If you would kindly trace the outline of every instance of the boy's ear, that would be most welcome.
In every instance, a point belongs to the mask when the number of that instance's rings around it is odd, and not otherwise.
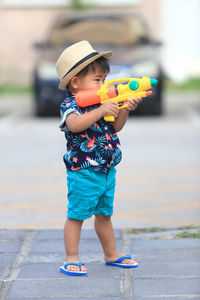
[[[78,76],[74,76],[71,80],[70,82],[70,86],[75,90],[78,89],[79,85],[79,77]]]

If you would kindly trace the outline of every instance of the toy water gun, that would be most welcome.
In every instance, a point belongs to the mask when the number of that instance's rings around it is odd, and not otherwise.
[[[81,91],[76,94],[75,100],[79,107],[85,107],[96,104],[100,103],[102,104],[112,100],[116,101],[119,105],[118,108],[121,109],[129,106],[122,103],[133,97],[137,98],[140,97],[146,97],[152,94],[152,91],[148,91],[159,82],[155,79],[151,79],[147,77],[143,76],[142,78],[124,78],[111,80],[104,83],[99,90],[95,89],[89,89]],[[105,116],[104,119],[109,122],[114,122],[115,120],[114,116]],[[126,84],[121,84],[113,85],[120,82],[126,82]]]

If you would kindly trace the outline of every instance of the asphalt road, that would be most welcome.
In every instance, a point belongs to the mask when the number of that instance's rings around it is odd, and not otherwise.
[[[177,106],[181,103],[182,97],[172,95],[166,105],[166,115],[159,117],[148,117],[130,118],[122,132],[119,134],[122,146],[123,160],[117,168],[117,183],[115,205],[115,212],[113,218],[114,228],[150,227],[154,226],[171,227],[193,224],[200,224],[200,117],[195,108],[196,100],[194,101],[195,105],[186,109],[184,105]],[[12,100],[6,104],[1,100],[0,138],[1,144],[0,167],[0,228],[15,229],[39,229],[62,228],[65,218],[67,201],[66,196],[67,192],[66,183],[65,168],[62,159],[65,149],[65,140],[63,134],[58,128],[59,118],[34,118],[31,113],[32,108],[30,99]],[[84,222],[84,228],[93,228],[93,219]],[[171,102],[175,104],[172,109]]]

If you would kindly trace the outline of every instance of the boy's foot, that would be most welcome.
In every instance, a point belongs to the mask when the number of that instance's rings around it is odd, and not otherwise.
[[[138,265],[137,263],[132,256],[127,254],[128,255],[120,254],[114,257],[104,257],[104,259],[107,265],[111,265],[115,266],[114,265],[119,267],[121,266],[126,267],[130,268],[128,267],[137,267]]]
[[[60,272],[61,272],[67,275],[82,276],[87,275],[87,269],[85,268],[83,263],[81,262],[75,262],[69,261],[71,262],[65,262],[63,266],[60,267]]]
[[[80,266],[80,269],[78,265],[77,265],[70,264],[66,266],[66,268],[68,271],[77,272],[81,271],[82,272],[87,272],[87,270],[83,264]],[[69,261],[66,261],[65,260],[64,265],[67,263],[69,263]],[[74,261],[72,262],[79,263],[78,261]]]

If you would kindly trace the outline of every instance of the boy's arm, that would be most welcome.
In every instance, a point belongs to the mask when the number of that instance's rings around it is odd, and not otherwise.
[[[84,114],[77,114],[73,113],[73,112],[68,115],[65,122],[69,130],[74,133],[80,132],[85,130],[88,128],[100,119],[105,116],[110,115],[117,117],[119,111],[117,103],[114,101],[110,101],[105,103],[97,108],[91,111]]]
[[[142,100],[143,99],[139,97],[137,98],[128,99],[128,107],[120,110],[118,115],[113,124],[115,131],[118,132],[123,128],[126,122],[128,117],[129,111],[134,110],[136,109],[138,105]]]

